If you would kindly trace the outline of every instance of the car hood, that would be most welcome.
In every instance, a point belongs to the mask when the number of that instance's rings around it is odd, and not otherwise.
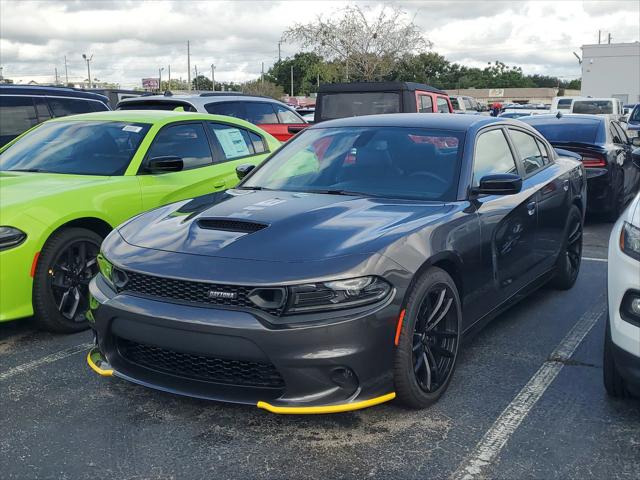
[[[104,181],[104,177],[28,172],[20,172],[2,171],[0,174],[0,207],[4,209],[12,206],[25,204],[40,199],[46,198],[81,187],[89,186],[98,182]]]
[[[379,252],[387,245],[410,232],[438,219],[454,208],[441,203],[380,199],[324,194],[313,194],[273,191],[230,190],[159,208],[136,217],[117,229],[127,243],[144,248],[208,256],[267,261],[292,262],[311,261],[347,255]]]

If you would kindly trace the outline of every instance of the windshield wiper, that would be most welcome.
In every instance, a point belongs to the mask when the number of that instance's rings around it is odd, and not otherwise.
[[[245,190],[266,191],[270,191],[274,190],[269,188],[258,186],[238,186],[240,187],[236,187],[236,189]]]
[[[313,190],[305,190],[300,192],[305,193],[312,193],[321,194],[338,195],[349,196],[372,197],[381,197],[384,195],[354,191],[338,189],[315,189]]]
[[[42,169],[34,168],[26,168],[24,169],[16,169],[6,170],[4,171],[15,172],[34,172],[41,173],[45,172],[46,173],[51,173],[47,171]]]

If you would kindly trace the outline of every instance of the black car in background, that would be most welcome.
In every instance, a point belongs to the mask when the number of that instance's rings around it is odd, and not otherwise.
[[[579,154],[586,169],[588,181],[588,212],[605,213],[610,222],[617,220],[627,202],[631,200],[640,187],[640,159],[632,151],[637,147],[627,136],[625,129],[617,119],[611,116],[601,115],[557,114],[559,115],[538,115],[519,119],[535,128],[555,147]]]
[[[27,130],[42,122],[55,117],[109,110],[107,97],[99,94],[70,88],[55,87],[0,85],[0,146],[4,145]]]
[[[249,404],[277,413],[327,413],[362,408],[396,398],[409,407],[422,408],[436,401],[446,389],[457,362],[460,339],[548,280],[561,290],[572,287],[580,269],[585,188],[584,168],[578,161],[558,156],[541,135],[523,123],[485,116],[400,114],[356,117],[320,123],[300,133],[257,168],[238,166],[238,176],[245,178],[237,188],[170,205],[145,213],[118,227],[105,239],[99,259],[101,273],[92,280],[89,318],[98,342],[86,360],[97,373],[184,395]]]

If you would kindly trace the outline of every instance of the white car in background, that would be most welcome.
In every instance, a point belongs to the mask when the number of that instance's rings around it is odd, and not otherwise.
[[[640,194],[638,194],[615,224],[610,237],[608,255],[608,317],[606,325],[603,368],[605,389],[609,395],[616,397],[624,396],[628,393],[640,396]]]

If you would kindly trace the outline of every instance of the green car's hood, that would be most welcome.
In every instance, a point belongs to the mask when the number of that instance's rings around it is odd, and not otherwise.
[[[3,171],[0,175],[0,208],[4,210],[19,205],[23,205],[28,202],[33,203],[64,193],[104,182],[109,177],[59,174]]]

